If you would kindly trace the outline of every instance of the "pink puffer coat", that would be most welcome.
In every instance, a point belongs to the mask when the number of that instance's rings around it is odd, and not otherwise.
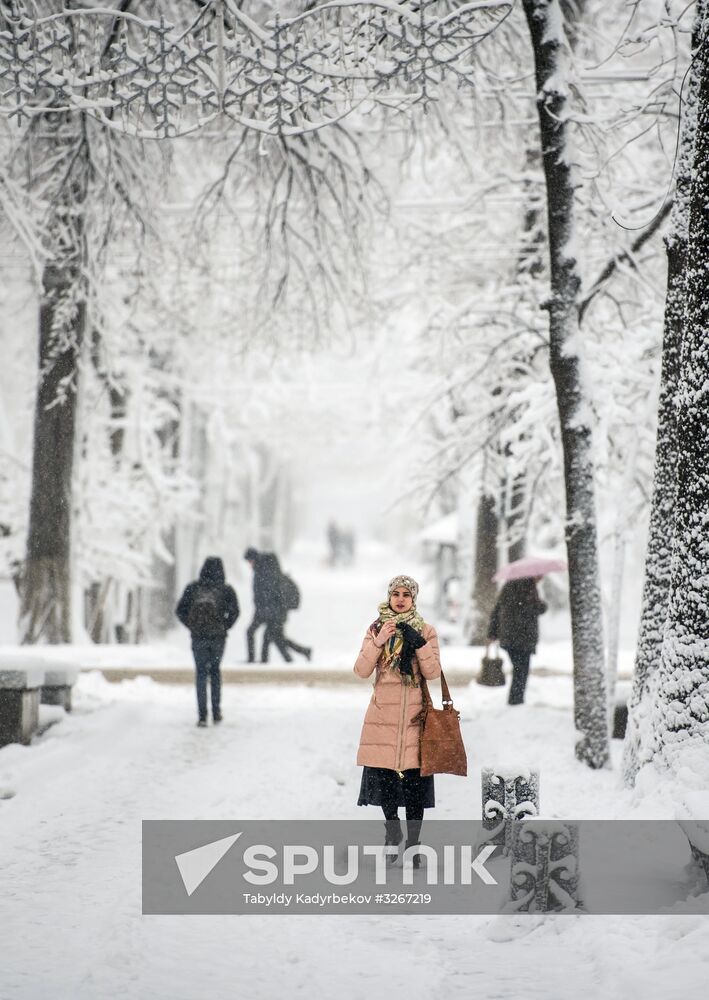
[[[357,764],[402,771],[420,766],[419,738],[420,724],[412,721],[422,707],[421,689],[403,683],[397,670],[380,670],[378,663],[383,651],[375,645],[372,634],[368,631],[354,667],[355,675],[368,679],[376,669],[373,693],[364,720],[357,758]],[[441,672],[438,638],[434,627],[425,623],[422,634],[427,643],[417,650],[413,663],[415,676],[422,674],[428,681],[439,677]]]

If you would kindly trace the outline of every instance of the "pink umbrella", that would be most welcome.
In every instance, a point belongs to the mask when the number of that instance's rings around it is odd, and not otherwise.
[[[567,570],[567,563],[563,560],[530,556],[512,562],[498,570],[493,577],[494,581],[498,582],[543,576],[550,572]]]

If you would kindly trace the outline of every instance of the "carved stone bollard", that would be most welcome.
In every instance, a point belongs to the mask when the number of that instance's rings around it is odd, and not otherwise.
[[[709,879],[709,855],[706,854],[698,848],[691,844],[690,845],[691,853],[693,861],[703,870],[708,881]]]
[[[506,912],[571,912],[583,908],[578,898],[579,880],[579,861],[578,826],[560,821],[534,820],[526,823],[513,824],[510,878],[510,901],[505,908]]]
[[[709,881],[709,824],[701,821],[679,821],[680,826],[688,839],[693,861],[699,866]]]
[[[501,846],[505,854],[510,853],[514,821],[536,817],[539,813],[539,772],[527,770],[519,767],[511,768],[482,768],[482,819],[485,836],[484,843]]]

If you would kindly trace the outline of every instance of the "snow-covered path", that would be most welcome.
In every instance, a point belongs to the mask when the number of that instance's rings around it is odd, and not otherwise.
[[[192,998],[202,996],[290,997],[336,990],[344,998],[459,996],[489,998],[626,997],[631,987],[657,999],[671,994],[673,969],[681,965],[684,996],[694,996],[707,972],[702,917],[584,918],[369,916],[142,917],[140,913],[141,819],[363,818],[355,804],[359,775],[353,756],[369,688],[228,687],[222,728],[195,729],[192,690],[141,680],[110,686],[98,674],[81,678],[76,712],[55,725],[32,747],[9,746],[0,752],[0,848],[2,855],[0,998],[7,1000],[129,998]],[[494,761],[537,761],[542,770],[542,807],[547,816],[621,815],[628,804],[613,772],[592,773],[573,762],[567,680],[547,679],[540,697],[510,715],[501,690],[469,689],[456,693],[471,759],[471,779],[437,778],[437,818],[479,816],[479,766]]]

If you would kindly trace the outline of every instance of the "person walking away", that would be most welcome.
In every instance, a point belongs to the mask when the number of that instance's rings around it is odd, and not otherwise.
[[[300,593],[298,588],[293,579],[289,576],[281,572],[280,586],[285,616],[280,627],[280,635],[286,648],[294,651],[304,656],[306,660],[310,661],[312,656],[312,648],[300,645],[285,635],[285,623],[287,619],[287,614],[293,610],[297,610],[300,605]]]
[[[340,530],[336,522],[332,520],[327,524],[327,538],[329,550],[328,564],[331,568],[339,565],[341,553],[341,535]]]
[[[385,820],[385,847],[389,848],[387,863],[395,862],[403,836],[398,810],[402,805],[405,809],[407,828],[406,849],[419,845],[424,810],[435,806],[434,777],[420,775],[420,724],[417,718],[422,708],[421,676],[429,681],[440,676],[441,669],[438,639],[435,627],[424,622],[416,608],[419,586],[411,576],[398,575],[389,582],[386,600],[379,605],[377,618],[368,629],[354,667],[354,673],[363,680],[374,675],[373,692],[365,715],[356,762],[363,767],[358,805],[374,805],[382,808]],[[420,865],[420,856],[414,852],[413,861],[415,868]]]
[[[267,557],[271,554],[261,552],[250,546],[244,553],[244,558],[253,570],[253,596],[254,612],[252,620],[246,631],[247,645],[247,663],[255,663],[255,652],[256,632],[262,627],[282,613],[282,598],[280,593],[279,578],[274,571],[273,561]],[[264,635],[262,659],[266,652]]]
[[[255,660],[255,638],[257,630],[263,625],[265,626],[262,644],[261,659],[262,664],[268,662],[270,645],[274,644],[286,662],[292,662],[289,648],[310,660],[311,648],[302,646],[285,637],[284,629],[288,611],[287,590],[284,586],[284,579],[278,559],[274,553],[260,552],[250,546],[243,555],[253,570],[253,586],[254,616],[247,630],[247,661],[252,664]]]
[[[519,705],[523,703],[532,654],[536,652],[539,635],[538,617],[548,609],[546,603],[538,596],[537,585],[541,577],[527,578],[506,581],[500,592],[493,610],[488,628],[488,641],[497,641],[509,656],[512,666],[512,677],[508,700],[509,705]]]
[[[203,727],[207,725],[207,684],[209,680],[213,723],[222,722],[221,705],[221,677],[220,668],[228,632],[239,618],[239,605],[235,590],[226,583],[223,564],[220,558],[211,556],[206,559],[200,571],[199,579],[188,584],[177,605],[176,615],[180,622],[189,629],[195,665],[195,677],[198,711],[198,726]]]

